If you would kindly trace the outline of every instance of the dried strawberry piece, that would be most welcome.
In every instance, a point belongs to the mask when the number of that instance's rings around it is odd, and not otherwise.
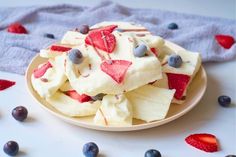
[[[35,69],[33,73],[35,78],[39,78],[43,76],[49,68],[52,68],[52,66],[50,62],[48,62],[46,63],[40,67],[36,69]]]
[[[65,52],[71,50],[71,49],[72,48],[58,45],[52,45],[50,48],[51,52],[52,51]]]
[[[186,138],[185,139],[186,143],[187,143],[196,148],[202,150],[206,152],[214,152],[218,151],[218,145],[217,140],[215,136],[211,134],[201,133],[203,134],[193,134],[189,136]]]
[[[119,84],[122,83],[125,77],[127,71],[129,67],[132,63],[132,62],[124,60],[111,60],[107,61],[104,61],[100,66],[101,70],[107,74],[114,80]]]
[[[4,90],[16,84],[14,83],[16,82],[8,80],[0,79],[0,91]]]
[[[215,35],[215,38],[218,43],[219,44],[226,49],[232,48],[231,47],[235,42],[234,38],[232,36],[228,35],[218,34],[219,35]]]
[[[85,94],[80,94],[82,95],[78,94],[75,90],[69,90],[68,92],[67,90],[65,94],[72,98],[73,99],[77,100],[81,103],[90,101],[93,99],[91,97]]]
[[[179,74],[169,73],[165,73],[167,74],[168,82],[169,89],[175,89],[176,91],[174,97],[179,100],[183,97],[184,91],[185,91],[190,80],[190,76],[189,75]]]
[[[156,56],[158,56],[158,53],[156,49],[154,48],[150,48],[151,52]]]
[[[89,45],[94,46],[94,47],[102,50],[106,52],[110,53],[114,50],[116,45],[116,41],[115,37],[112,33],[112,31],[118,26],[114,25],[110,25],[112,26],[108,26],[101,28],[90,31],[85,40],[85,43]]]
[[[27,31],[25,27],[20,23],[16,22],[17,23],[14,23],[8,26],[8,27],[7,31],[11,33],[23,34],[27,34]]]

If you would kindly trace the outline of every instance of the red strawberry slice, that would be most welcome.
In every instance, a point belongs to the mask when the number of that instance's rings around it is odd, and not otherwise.
[[[154,48],[150,48],[151,52],[156,56],[158,56],[158,53],[156,49]]]
[[[167,74],[168,82],[169,89],[175,89],[176,91],[174,97],[179,100],[183,97],[184,91],[185,91],[190,80],[190,76],[182,74],[166,73]]]
[[[71,49],[72,48],[58,45],[52,45],[50,48],[51,52],[52,51],[65,52],[71,50]]]
[[[52,66],[50,62],[48,62],[46,63],[40,67],[36,69],[35,69],[33,73],[35,78],[39,78],[43,76],[49,68],[52,68]]]
[[[107,74],[114,80],[119,84],[122,83],[125,77],[127,71],[129,67],[132,63],[132,62],[124,60],[111,60],[107,61],[104,61],[100,66],[101,70]]]
[[[68,92],[67,90],[65,94],[69,96],[73,99],[77,100],[81,103],[90,101],[93,99],[91,97],[85,94],[80,94],[82,95],[78,94],[75,90],[69,90]]]
[[[27,30],[26,29],[23,25],[17,22],[15,23],[14,23],[8,26],[8,27],[7,31],[11,33],[23,34],[27,34]]]
[[[106,52],[110,53],[114,50],[116,45],[116,41],[115,37],[112,33],[112,31],[118,26],[113,25],[102,28],[96,29],[92,31],[91,30],[85,40],[85,43],[94,47],[102,50]]]
[[[16,84],[14,83],[16,82],[8,80],[0,79],[0,91],[4,90]]]
[[[186,138],[185,139],[186,142],[192,146],[203,151],[208,152],[216,152],[218,151],[218,147],[217,140],[215,136],[211,134],[207,134],[206,133],[202,134],[193,134],[189,136]]]
[[[219,44],[226,49],[232,48],[231,47],[235,42],[234,38],[232,36],[228,35],[218,34],[219,35],[215,35],[215,39],[217,40],[218,44]]]

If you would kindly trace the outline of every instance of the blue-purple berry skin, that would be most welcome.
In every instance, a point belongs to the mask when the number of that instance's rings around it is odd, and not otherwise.
[[[43,35],[45,36],[44,37],[50,38],[51,39],[55,39],[55,36],[53,34],[47,33]]]
[[[169,29],[173,30],[178,29],[178,25],[175,23],[171,23],[168,25],[168,29]]]
[[[4,145],[3,150],[6,154],[10,156],[14,156],[17,155],[17,154],[19,150],[19,146],[17,142],[13,141],[9,141]]]
[[[88,25],[81,25],[79,28],[80,33],[84,34],[88,34],[88,33],[90,29]]]
[[[81,52],[77,49],[71,49],[68,54],[68,56],[72,63],[77,64],[83,63],[82,62],[83,60],[83,56]]]
[[[26,107],[22,106],[19,106],[17,107],[12,110],[12,116],[13,116],[15,120],[23,122],[21,121],[23,121],[27,118],[28,114],[28,109],[27,111]]]
[[[230,97],[225,95],[222,95],[218,97],[218,103],[223,107],[229,107],[231,103],[231,98]]]
[[[147,46],[145,44],[141,44],[139,45],[135,48],[133,52],[135,57],[141,57],[145,56],[145,55],[147,51]]]
[[[170,56],[169,55],[168,61],[168,65],[175,68],[179,68],[182,64],[183,61],[182,60],[181,56],[175,54]]]
[[[153,149],[149,149],[151,150],[146,151],[144,157],[161,157],[161,153],[157,150]]]
[[[88,142],[90,143],[86,143],[83,147],[83,153],[85,157],[97,157],[99,152],[99,149],[97,145],[93,142]]]

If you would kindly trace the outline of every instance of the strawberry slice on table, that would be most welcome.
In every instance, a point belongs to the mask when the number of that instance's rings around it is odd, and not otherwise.
[[[196,148],[206,152],[217,152],[218,150],[218,145],[216,137],[214,135],[210,134],[202,133],[204,134],[193,134],[189,136],[186,138],[185,139],[186,143],[187,143]]]
[[[215,38],[218,43],[219,44],[226,49],[232,48],[231,47],[235,42],[234,38],[233,37],[229,35],[218,34],[214,36],[216,37]]]
[[[8,80],[0,79],[0,91],[4,90],[16,84],[14,83],[16,82]]]
[[[78,94],[75,90],[71,90],[67,91],[64,93],[73,99],[77,100],[81,103],[90,101],[93,99],[91,97],[85,94],[80,94],[82,95]]]
[[[111,60],[107,61],[104,61],[100,66],[101,70],[107,74],[114,80],[119,84],[122,83],[125,77],[127,71],[129,67],[132,63],[132,62],[124,60]]]
[[[26,29],[21,23],[17,22],[16,23],[12,23],[14,24],[9,25],[7,31],[11,33],[23,34],[27,34],[28,33]]]
[[[52,51],[65,52],[71,50],[71,49],[72,48],[58,45],[52,45],[50,48],[51,52]]]
[[[114,25],[110,25],[102,28],[95,29],[89,32],[89,33],[85,39],[85,43],[94,47],[102,50],[108,53],[110,53],[114,50],[116,45],[116,41],[115,36],[112,34],[113,30],[118,26]]]
[[[176,91],[174,97],[179,100],[183,97],[184,91],[185,91],[190,80],[190,76],[182,74],[166,73],[167,74],[168,82],[169,89],[175,89]]]
[[[35,78],[39,78],[43,76],[49,68],[52,68],[52,66],[50,62],[48,62],[46,63],[40,67],[36,69],[35,69],[33,73]]]

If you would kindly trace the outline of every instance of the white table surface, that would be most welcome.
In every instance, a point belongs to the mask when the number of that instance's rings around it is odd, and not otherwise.
[[[24,77],[19,75],[4,72],[0,72],[0,79],[9,79],[17,82],[16,86],[0,92],[0,147],[9,140],[14,140],[19,143],[21,151],[18,156],[31,157],[70,157],[75,156],[82,157],[82,147],[84,143],[91,141],[97,143],[100,149],[100,157],[143,157],[146,150],[152,148],[159,149],[164,157],[223,157],[229,154],[236,154],[236,147],[235,145],[236,137],[236,75],[235,71],[236,65],[236,60],[224,63],[208,63],[204,64],[208,75],[208,85],[206,93],[198,105],[191,111],[182,117],[170,123],[151,129],[141,131],[117,133],[111,132],[94,131],[73,126],[62,121],[53,116],[40,107],[27,91]],[[220,151],[216,153],[206,153],[191,147],[184,142],[184,137],[194,133],[210,133],[216,135],[220,144]],[[26,122],[20,123],[14,120],[11,115],[12,109],[19,105],[23,105],[27,107],[29,111],[29,116]],[[225,94],[231,96],[234,105],[229,108],[224,108],[218,105],[217,99],[220,94]],[[212,9],[207,9],[199,14],[208,15],[219,15],[208,11]],[[226,9],[222,13],[223,17],[227,17],[228,12],[234,13]],[[168,1],[162,5],[162,9],[171,9],[167,7]],[[0,148],[0,156],[4,157],[6,156]],[[13,6],[13,3],[3,3],[7,6]],[[19,2],[15,1],[15,6],[20,6]],[[183,0],[179,3],[187,3],[187,1]],[[208,8],[213,8],[207,2]],[[220,0],[216,0],[217,5],[220,2]],[[181,12],[188,12],[187,9]],[[228,18],[235,18],[234,15]],[[235,4],[233,0],[231,4]],[[128,1],[127,5],[131,5]],[[62,0],[57,0],[56,3]],[[126,4],[123,0],[122,3]]]

